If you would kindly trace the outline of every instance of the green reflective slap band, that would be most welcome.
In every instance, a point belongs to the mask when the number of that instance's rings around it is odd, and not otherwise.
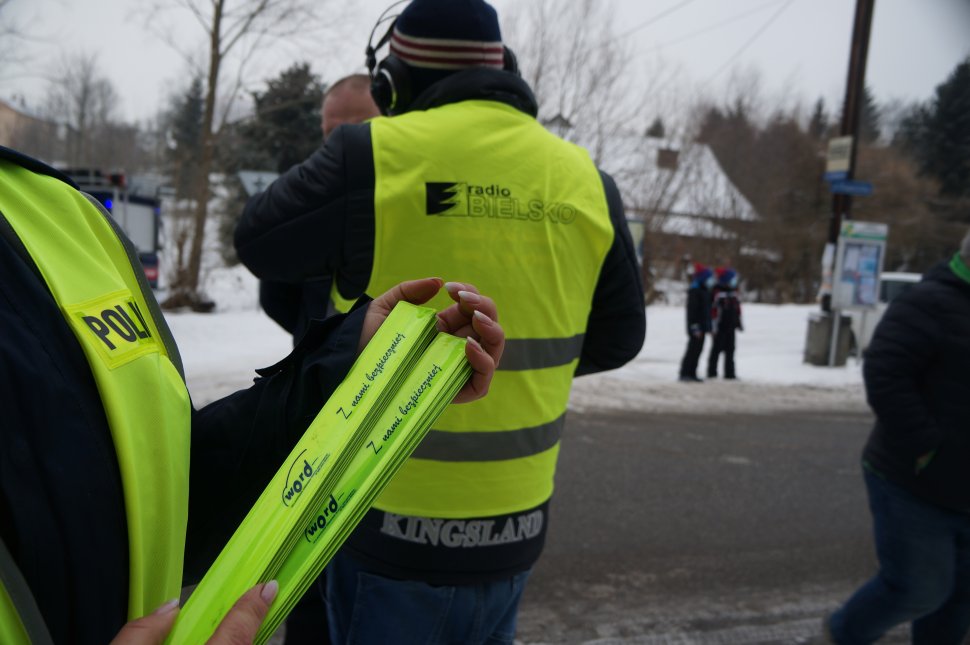
[[[465,341],[442,333],[433,342],[404,380],[373,426],[365,442],[332,490],[324,493],[324,500],[303,528],[301,536],[276,576],[281,588],[255,642],[262,643],[269,639],[367,512],[374,501],[466,381],[471,371],[464,354]]]
[[[272,619],[278,625],[353,528],[420,439],[471,374],[464,353],[464,340],[437,333],[435,310],[399,302],[276,473],[182,609],[167,643],[199,643],[209,638],[236,600],[255,584],[277,578],[281,588],[265,624]],[[387,418],[401,407],[409,411],[396,426]],[[310,531],[311,523],[321,531]]]

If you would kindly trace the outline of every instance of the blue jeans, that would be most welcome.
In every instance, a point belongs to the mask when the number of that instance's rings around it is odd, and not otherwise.
[[[953,512],[923,502],[899,487],[866,470],[865,478],[873,520],[876,551],[880,566],[877,575],[860,588],[829,620],[830,633],[837,644],[849,645],[873,642],[894,626],[906,622],[912,622],[912,642],[916,644],[960,645],[970,630],[970,515]]]
[[[394,580],[370,573],[349,556],[338,553],[327,568],[327,602],[331,641],[336,644],[380,645],[385,643],[430,645],[465,644],[499,645],[513,643],[518,607],[529,572],[524,572],[500,581],[473,585],[453,586],[433,586],[422,582]]]

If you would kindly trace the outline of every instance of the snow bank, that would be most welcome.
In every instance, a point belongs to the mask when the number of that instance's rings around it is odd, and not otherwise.
[[[572,410],[636,410],[651,413],[773,412],[787,410],[866,410],[862,385],[861,364],[852,358],[845,367],[832,368],[811,366],[802,362],[809,313],[816,310],[815,306],[743,304],[745,331],[738,334],[736,360],[739,381],[709,381],[699,384],[677,382],[679,364],[686,345],[685,316],[682,306],[656,305],[647,308],[647,340],[639,355],[625,367],[611,372],[577,378],[569,404]],[[258,282],[242,267],[212,270],[205,291],[219,304],[215,314],[167,313],[167,318],[181,350],[189,388],[197,406],[251,384],[255,368],[271,365],[287,354],[291,347],[291,337],[258,309]],[[706,372],[706,347],[698,374]]]
[[[739,381],[709,380],[701,384],[678,382],[679,366],[687,343],[685,308],[677,306],[654,305],[647,308],[647,339],[639,355],[629,364],[618,370],[575,379],[571,400],[571,409],[641,410],[645,412],[770,412],[786,410],[867,410],[862,387],[861,363],[851,358],[845,367],[818,367],[802,363],[809,314],[817,310],[816,306],[749,304],[743,305],[745,331],[737,333],[736,365]],[[709,338],[697,373],[705,375]]]

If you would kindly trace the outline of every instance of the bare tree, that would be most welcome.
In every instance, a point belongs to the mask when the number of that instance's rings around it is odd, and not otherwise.
[[[920,176],[916,163],[896,148],[864,145],[858,151],[857,176],[871,182],[878,187],[872,195],[854,200],[853,215],[856,220],[882,222],[889,225],[885,271],[896,270],[923,272],[951,254],[955,243],[966,231],[965,224],[952,221],[945,217],[938,200],[939,182],[933,178]]]
[[[592,0],[537,0],[513,5],[506,17],[505,39],[516,52],[523,77],[532,87],[539,105],[539,117],[553,132],[588,149],[594,162],[613,176],[622,194],[627,215],[643,233],[642,242],[644,283],[649,297],[653,262],[658,245],[655,241],[664,228],[681,191],[692,182],[694,155],[690,154],[692,135],[684,106],[690,92],[680,84],[680,68],[656,54],[635,53],[629,33],[618,33],[609,4]],[[660,118],[663,122],[663,137],[647,136],[648,125]]]
[[[66,161],[73,166],[93,166],[97,164],[93,156],[93,142],[106,128],[113,121],[117,104],[117,94],[112,84],[99,70],[96,54],[88,52],[62,55],[50,79],[47,100],[47,109],[51,117],[64,125],[66,129]]]
[[[638,118],[640,92],[635,91],[629,63],[632,53],[629,45],[616,35],[612,13],[607,4],[593,0],[538,0],[528,3],[517,3],[511,7],[506,22],[513,27],[507,30],[506,39],[517,54],[523,77],[530,83],[539,104],[541,120],[568,123],[570,127],[561,133],[564,137],[587,147],[596,163],[601,161],[606,141]]]
[[[16,18],[11,10],[14,0],[0,0],[0,79],[10,75],[10,70],[23,61],[23,56],[20,50],[20,46],[25,38],[26,30],[24,21]]]
[[[36,106],[32,105],[22,91],[18,91],[16,81],[41,78],[35,66],[31,65],[37,58],[36,53],[39,47],[53,48],[55,40],[47,23],[37,9],[36,4],[26,0],[0,0],[0,86],[6,94],[5,99],[11,99],[16,103],[32,112]]]
[[[149,24],[161,24],[153,19],[167,12],[175,12],[190,15],[206,39],[206,63],[197,71],[204,80],[205,94],[199,173],[189,251],[181,260],[185,263],[184,271],[177,272],[181,279],[172,285],[173,293],[164,305],[172,307],[189,306],[205,309],[211,307],[200,295],[200,277],[209,204],[211,195],[210,174],[213,170],[217,141],[245,78],[248,63],[266,46],[306,34],[310,25],[324,24],[319,14],[328,3],[309,0],[156,0],[145,8]],[[182,46],[165,36],[166,41],[189,61],[194,62],[193,56]]]

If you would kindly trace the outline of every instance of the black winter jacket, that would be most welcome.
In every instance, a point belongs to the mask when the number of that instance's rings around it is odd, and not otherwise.
[[[235,246],[241,261],[264,282],[261,301],[272,304],[273,318],[285,326],[301,316],[285,309],[283,292],[264,281],[288,283],[324,280],[333,275],[340,293],[349,299],[361,295],[369,282],[374,255],[374,164],[369,123],[338,126],[323,146],[302,164],[295,166],[248,202],[235,231]],[[611,177],[601,174],[616,235],[604,263],[594,295],[577,375],[618,368],[635,356],[642,346],[645,330],[641,277],[619,193]],[[473,99],[501,101],[533,116],[538,111],[532,91],[521,78],[498,70],[476,68],[457,73],[437,83],[415,100],[414,109],[423,109]],[[291,308],[299,305],[300,297],[290,295]]]
[[[0,504],[0,537],[27,583],[55,643],[108,643],[126,621],[128,588],[128,541],[122,483],[110,431],[92,373],[78,343],[33,263],[0,212]],[[264,375],[251,387],[193,411],[191,433],[190,497],[185,576],[186,585],[200,578],[354,360],[365,306],[352,313],[313,325],[293,353],[276,366],[259,371]],[[51,169],[0,147],[0,157],[70,182]],[[148,301],[160,330],[165,324],[150,294]]]
[[[863,369],[867,398],[878,419],[862,455],[866,466],[925,501],[953,510],[970,514],[970,283],[957,276],[945,262],[929,271],[920,282],[892,302],[878,326],[866,354]],[[917,473],[916,459],[931,451],[936,451],[928,465]]]
[[[707,333],[711,331],[711,295],[709,290],[704,286],[694,282],[688,290],[686,308],[686,322],[688,335],[692,335],[696,332]]]

